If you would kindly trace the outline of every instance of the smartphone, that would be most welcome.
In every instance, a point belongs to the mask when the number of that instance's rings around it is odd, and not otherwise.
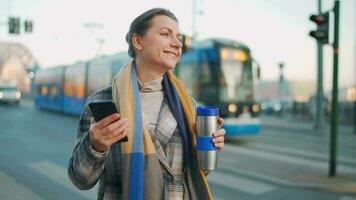
[[[112,114],[117,113],[119,113],[118,112],[114,103],[110,100],[95,100],[97,101],[90,102],[89,105],[90,110],[96,122],[97,122]],[[127,136],[125,137],[119,141],[117,142],[127,142],[128,140]]]

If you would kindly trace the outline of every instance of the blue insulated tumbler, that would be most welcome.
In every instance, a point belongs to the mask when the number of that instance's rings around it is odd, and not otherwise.
[[[199,166],[201,170],[206,171],[211,171],[216,169],[217,163],[218,152],[212,141],[213,137],[213,133],[218,130],[218,126],[217,122],[219,114],[219,109],[215,107],[207,106],[198,106],[197,109],[197,150]]]

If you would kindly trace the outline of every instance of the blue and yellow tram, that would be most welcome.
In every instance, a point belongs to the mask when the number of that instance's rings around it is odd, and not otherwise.
[[[35,83],[36,92],[35,101],[36,107],[43,109],[62,112],[67,114],[80,115],[85,103],[87,97],[93,93],[93,92],[110,84],[113,78],[120,68],[122,66],[127,63],[130,59],[127,53],[120,53],[110,56],[106,56],[88,61],[78,62],[72,65],[50,68],[41,70],[36,74]],[[99,73],[101,77],[97,77]]]
[[[236,135],[240,136],[245,135],[251,135],[258,134],[260,130],[260,123],[258,118],[260,111],[260,105],[254,99],[253,86],[254,80],[252,63],[253,61],[249,48],[245,45],[232,40],[222,39],[207,39],[209,40],[194,42],[191,46],[182,56],[179,63],[175,68],[175,72],[182,81],[190,93],[200,104],[216,106],[220,108],[220,116],[224,118],[224,127],[230,136]]]

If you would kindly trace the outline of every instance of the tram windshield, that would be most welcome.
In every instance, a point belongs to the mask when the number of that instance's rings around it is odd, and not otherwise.
[[[248,64],[248,56],[246,52],[238,49],[231,49],[223,48],[220,53],[221,57],[221,65],[222,73],[223,77],[221,77],[220,84],[221,85],[220,92],[220,97],[221,101],[225,102],[229,102],[244,101],[252,100],[253,94],[252,66]]]

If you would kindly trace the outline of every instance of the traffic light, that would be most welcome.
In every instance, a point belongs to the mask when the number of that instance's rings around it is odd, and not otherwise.
[[[18,17],[9,17],[8,26],[9,30],[8,28],[9,34],[19,34],[20,32],[20,18]]]
[[[182,52],[183,52],[187,51],[190,47],[191,43],[191,39],[192,40],[190,36],[183,34],[182,37]]]
[[[323,44],[328,44],[329,40],[329,12],[327,12],[317,15],[311,15],[309,19],[314,22],[315,22],[317,26],[317,30],[314,31],[310,31],[309,35],[311,36]]]
[[[33,31],[33,22],[29,20],[26,20],[24,24],[25,26],[25,32],[30,33],[34,32]]]

